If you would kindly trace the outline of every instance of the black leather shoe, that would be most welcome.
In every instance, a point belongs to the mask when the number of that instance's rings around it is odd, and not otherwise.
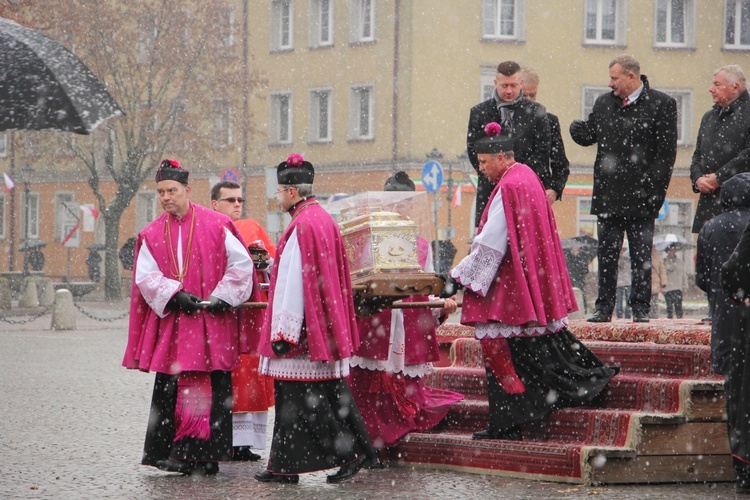
[[[233,448],[233,452],[232,461],[257,461],[261,460],[261,456],[252,452],[248,446],[238,446]]]
[[[208,462],[196,462],[194,470],[189,474],[193,475],[195,474],[200,475],[216,475],[219,471],[219,463],[215,461],[210,461]]]
[[[265,482],[286,483],[294,484],[298,483],[299,479],[299,475],[289,475],[275,474],[267,470],[262,470],[264,471],[257,472],[254,476],[257,481],[261,482]]]
[[[369,460],[371,461],[364,467],[369,470],[372,469],[380,470],[378,469],[385,469],[385,465],[379,457],[374,458],[376,459]]]
[[[496,431],[489,429],[472,433],[472,438],[475,440],[498,439],[505,440],[522,441],[522,436],[520,429],[516,426],[500,431]]]
[[[638,323],[647,323],[650,321],[647,313],[643,312],[638,312],[634,311],[633,314],[633,322]]]
[[[596,310],[593,316],[587,319],[587,322],[598,323],[604,323],[611,322],[612,316],[611,312],[608,313],[602,310]]]
[[[338,483],[351,478],[358,473],[361,468],[368,464],[369,461],[366,455],[363,455],[352,462],[343,466],[335,473],[327,476],[326,481],[328,483]]]
[[[192,473],[196,466],[195,462],[182,460],[170,459],[165,460],[161,460],[157,461],[156,467],[161,470],[169,472],[175,472],[183,474],[188,474]]]

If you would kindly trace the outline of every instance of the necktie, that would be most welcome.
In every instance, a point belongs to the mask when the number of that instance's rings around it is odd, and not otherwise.
[[[627,97],[626,96],[623,100],[622,107],[626,107],[629,103],[629,98]]]

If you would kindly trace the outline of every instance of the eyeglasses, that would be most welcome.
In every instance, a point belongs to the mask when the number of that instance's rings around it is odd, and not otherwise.
[[[292,188],[293,187],[288,187],[281,189],[277,189],[276,193],[275,191],[275,196],[278,197],[279,197],[281,193],[285,192]]]
[[[236,203],[240,203],[241,204],[245,202],[245,199],[241,197],[238,198],[234,197],[227,197],[229,198],[219,199],[219,201],[226,201],[232,204]]]

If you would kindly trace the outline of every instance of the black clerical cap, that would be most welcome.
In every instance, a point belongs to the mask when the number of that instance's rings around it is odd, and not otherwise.
[[[294,153],[288,157],[286,161],[281,163],[277,167],[277,184],[282,185],[313,184],[314,176],[314,168],[312,164],[304,159],[300,154]]]
[[[188,184],[189,171],[181,167],[180,163],[176,160],[172,159],[163,159],[160,165],[156,172],[155,179],[156,183],[166,180],[173,180],[186,185]]]

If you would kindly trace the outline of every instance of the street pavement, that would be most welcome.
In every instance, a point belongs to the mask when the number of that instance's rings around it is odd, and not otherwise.
[[[117,498],[135,499],[294,498],[314,499],[421,498],[440,499],[465,498],[606,498],[629,499],[664,498],[695,499],[735,497],[732,483],[593,487],[512,479],[494,476],[405,467],[391,467],[378,471],[363,471],[350,481],[337,485],[325,484],[325,472],[302,475],[298,485],[261,484],[254,480],[253,474],[264,467],[267,450],[260,450],[264,461],[221,464],[219,475],[208,477],[183,477],[139,465],[154,375],[123,369],[121,362],[127,338],[127,318],[110,321],[99,321],[78,313],[75,331],[53,331],[49,314],[24,324],[12,324],[0,319],[0,498],[49,498],[62,499]],[[115,318],[127,309],[124,301],[115,305],[95,302],[80,304],[91,315],[98,318]],[[5,319],[23,320],[23,316],[13,315]],[[273,416],[269,413],[269,435]]]

